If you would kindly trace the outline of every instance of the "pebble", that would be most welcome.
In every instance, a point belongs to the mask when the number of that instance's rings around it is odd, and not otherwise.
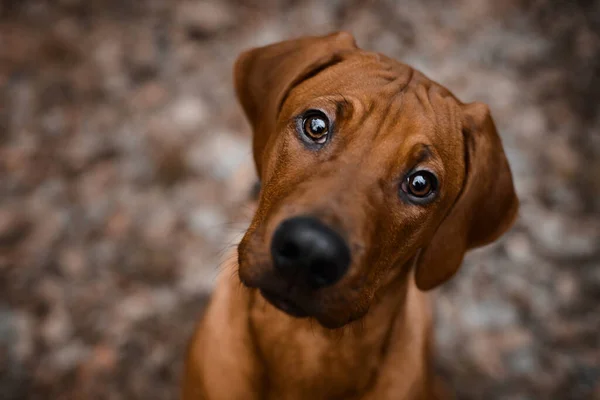
[[[69,313],[63,308],[59,306],[54,308],[46,317],[41,328],[41,333],[46,345],[53,347],[64,343],[70,339],[73,333],[73,325]]]
[[[188,226],[191,231],[196,234],[207,238],[214,242],[218,240],[221,236],[220,232],[224,230],[227,219],[221,210],[215,207],[210,207],[200,206],[191,211],[187,219]]]
[[[132,97],[131,102],[133,109],[140,111],[150,111],[163,105],[168,100],[168,91],[164,86],[164,85],[157,81],[149,81],[140,86]]]
[[[143,233],[146,240],[150,243],[165,243],[169,241],[174,233],[179,216],[175,212],[169,205],[165,204],[161,206],[155,207],[153,213],[147,216],[144,222]]]
[[[208,109],[203,100],[195,96],[184,96],[175,101],[171,108],[171,116],[173,121],[178,129],[186,131],[198,129],[206,120],[208,117]]]
[[[18,211],[15,207],[2,207],[0,210],[0,246],[14,245],[25,237],[30,227],[30,224],[27,218],[23,213]]]
[[[501,329],[515,324],[518,320],[518,315],[514,306],[507,302],[498,300],[487,299],[471,303],[464,308],[462,313],[465,321],[469,326],[475,329]]]
[[[529,208],[521,211],[521,215],[529,228],[534,242],[542,253],[549,257],[561,260],[586,260],[598,253],[600,249],[600,220],[590,219],[582,220],[541,209]]]
[[[182,3],[179,7],[178,13],[179,21],[191,38],[203,38],[207,36],[213,35],[231,27],[236,23],[236,12],[230,5],[222,1],[188,1]]]
[[[77,280],[83,277],[86,271],[87,265],[87,254],[86,250],[80,246],[70,246],[63,249],[60,253],[58,260],[59,267],[62,273],[69,279]]]
[[[532,263],[536,261],[536,256],[532,248],[530,238],[524,233],[516,233],[504,239],[504,246],[511,260],[517,263],[526,264]]]
[[[71,370],[77,367],[89,355],[90,349],[80,340],[76,339],[59,348],[52,352],[51,358],[53,367],[65,371]]]
[[[508,363],[511,369],[511,373],[520,376],[524,374],[533,374],[540,368],[540,363],[536,354],[532,346],[525,346],[527,347],[518,348],[510,352],[507,357]]]
[[[186,160],[190,169],[198,173],[208,170],[213,178],[219,181],[224,181],[230,178],[239,167],[246,162],[252,159],[251,146],[250,141],[246,138],[242,138],[231,133],[221,131],[211,133],[207,139],[197,143],[187,151]]]

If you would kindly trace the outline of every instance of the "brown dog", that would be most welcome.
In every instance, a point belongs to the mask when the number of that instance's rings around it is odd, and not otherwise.
[[[492,242],[511,226],[518,207],[509,167],[488,108],[481,103],[463,104],[447,90],[410,67],[381,55],[358,49],[350,33],[338,33],[323,37],[306,37],[251,50],[242,54],[235,65],[235,83],[238,96],[253,129],[254,160],[262,185],[258,207],[251,224],[239,246],[237,263],[230,263],[222,274],[207,312],[191,343],[185,372],[183,399],[311,399],[420,399],[435,398],[429,363],[430,311],[425,292],[450,278],[458,270],[466,250]]]

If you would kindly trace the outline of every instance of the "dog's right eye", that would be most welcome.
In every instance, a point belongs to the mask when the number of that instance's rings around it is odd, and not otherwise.
[[[305,137],[310,140],[314,142],[319,144],[323,144],[327,141],[329,133],[330,126],[329,121],[326,115],[319,111],[314,110],[314,111],[309,112],[303,117],[302,122],[302,130]]]
[[[414,203],[421,204],[425,204],[431,201],[435,196],[438,184],[437,178],[433,173],[426,170],[419,170],[408,175],[402,183],[400,187],[403,193]]]

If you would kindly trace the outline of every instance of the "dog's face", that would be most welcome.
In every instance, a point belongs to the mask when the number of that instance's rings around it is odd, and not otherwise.
[[[359,318],[367,312],[378,290],[408,276],[411,266],[416,265],[416,282],[421,289],[429,289],[446,280],[457,270],[466,249],[491,242],[509,227],[517,208],[510,172],[498,137],[486,107],[480,104],[463,105],[448,91],[412,68],[382,56],[357,49],[351,35],[341,34],[285,42],[244,53],[236,63],[236,90],[254,130],[254,155],[262,185],[258,210],[239,248],[239,277],[245,285],[258,288],[269,302],[291,315],[313,317],[326,327],[337,328]]]

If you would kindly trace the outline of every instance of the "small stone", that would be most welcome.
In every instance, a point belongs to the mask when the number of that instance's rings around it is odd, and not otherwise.
[[[49,208],[43,207],[45,208],[35,213],[37,218],[42,218],[43,215],[43,219],[37,221],[37,223],[29,236],[29,238],[25,243],[27,249],[33,253],[36,253],[50,250],[60,239],[64,234],[68,224],[69,218],[68,210],[64,209]]]
[[[51,346],[55,346],[59,344],[64,343],[70,339],[73,332],[73,325],[70,316],[64,308],[60,307],[55,307],[50,314],[46,317],[41,329],[42,335],[46,343]]]
[[[467,324],[475,328],[483,328],[488,329],[501,328],[505,328],[516,323],[518,319],[518,316],[515,308],[508,303],[497,300],[485,299],[484,301],[469,304],[463,311],[463,316]]]
[[[212,1],[188,1],[180,5],[178,14],[180,22],[190,37],[200,39],[215,34],[231,27],[236,23],[236,14],[234,9],[224,2]]]
[[[557,139],[551,140],[545,148],[545,152],[549,163],[559,176],[570,178],[573,178],[578,169],[579,165],[580,156],[570,145],[566,137],[561,136]]]
[[[109,217],[106,224],[106,234],[116,239],[125,238],[132,229],[133,222],[131,216],[121,210],[119,210]]]
[[[153,212],[149,215],[145,221],[144,232],[144,237],[152,243],[164,243],[168,241],[172,235],[178,220],[178,216],[173,209],[166,205],[162,205],[154,208]]]
[[[57,107],[50,110],[41,117],[41,121],[42,129],[48,134],[52,136],[58,136],[64,134],[65,132],[66,123],[64,110]]]
[[[137,82],[142,82],[152,78],[157,74],[158,70],[159,53],[153,36],[151,30],[147,29],[141,30],[133,34],[131,45],[127,54],[127,58],[133,80]]]
[[[72,369],[79,365],[81,361],[87,357],[89,353],[89,349],[79,340],[74,340],[62,347],[60,347],[52,353],[52,361],[53,367],[63,371],[67,371]]]
[[[98,370],[109,370],[113,368],[116,364],[118,360],[118,355],[115,349],[111,346],[105,344],[101,344],[94,347],[90,361],[94,368]]]
[[[164,104],[168,97],[168,92],[164,85],[158,81],[149,81],[140,86],[133,95],[131,101],[133,108],[141,111],[154,109]]]
[[[141,320],[153,314],[153,308],[151,302],[151,300],[146,291],[138,291],[129,295],[121,301],[121,304],[119,308],[120,313],[128,320],[133,322]]]
[[[225,224],[227,220],[224,214],[216,208],[202,206],[193,210],[188,217],[188,226],[193,233],[211,239],[216,240],[221,237],[220,232],[222,232]]]
[[[178,298],[176,293],[174,290],[167,287],[161,287],[153,290],[151,294],[153,306],[156,312],[165,314],[171,312],[175,308],[178,303]]]
[[[189,173],[184,157],[184,151],[180,148],[174,147],[170,147],[166,145],[160,146],[154,146],[153,157],[156,168],[156,176],[160,183],[170,187],[184,179]]]
[[[236,171],[232,173],[230,178],[226,180],[227,190],[227,198],[233,203],[237,203],[247,201],[253,198],[255,193],[254,189],[258,179],[256,174],[256,170],[252,159],[249,156],[244,162],[240,164]]]
[[[509,353],[507,357],[508,365],[512,374],[520,376],[523,374],[532,374],[539,369],[539,362],[536,355],[533,350],[532,346],[526,346],[514,350]]]
[[[85,251],[80,247],[67,247],[61,251],[58,262],[60,269],[65,276],[70,279],[76,279],[82,277],[85,273],[87,261]]]
[[[541,252],[546,256],[556,259],[573,261],[573,259],[584,260],[588,259],[600,251],[600,223],[592,218],[584,221],[575,219],[568,216],[540,209],[521,210],[521,216],[525,219],[535,243]]]
[[[494,341],[482,335],[472,337],[466,344],[467,351],[470,357],[477,366],[479,368],[488,375],[493,377],[498,380],[506,375],[506,369],[498,351],[490,351],[490,349],[494,349]]]
[[[87,166],[95,160],[101,157],[101,155],[107,152],[107,145],[104,134],[98,132],[86,130],[80,130],[68,141],[64,152],[64,156],[70,167],[78,171]]]
[[[250,141],[239,137],[229,132],[215,132],[206,140],[201,142],[190,148],[186,156],[187,162],[191,170],[195,171],[199,174],[208,170],[215,179],[222,181],[229,179],[239,167],[251,159],[251,154]]]
[[[182,272],[178,284],[178,291],[187,295],[196,295],[200,294],[205,295],[211,292],[214,288],[215,282],[218,275],[218,267],[219,263],[216,257],[205,254],[199,251],[190,251],[183,255]]]
[[[90,260],[93,260],[94,264],[100,266],[104,266],[113,265],[117,262],[118,254],[118,246],[117,242],[106,238],[90,245],[89,254]]]
[[[516,233],[509,236],[504,240],[504,245],[510,259],[516,262],[524,264],[530,263],[535,261],[535,256],[533,252],[529,237],[523,233]]]
[[[204,122],[207,117],[208,112],[207,107],[201,98],[189,96],[178,99],[173,105],[171,109],[171,116],[174,122],[179,129],[188,131],[199,128],[202,123]]]
[[[33,355],[34,349],[34,323],[33,318],[29,314],[22,312],[16,312],[13,316],[13,324],[16,334],[17,340],[13,347],[14,353],[16,356],[17,360],[22,361],[26,360]]]
[[[572,302],[577,298],[579,286],[576,278],[572,274],[567,271],[563,271],[555,278],[556,286],[556,291],[560,299],[563,304],[568,304]]]
[[[0,210],[0,246],[13,246],[24,238],[29,230],[30,224],[24,214],[11,207],[5,207]]]

